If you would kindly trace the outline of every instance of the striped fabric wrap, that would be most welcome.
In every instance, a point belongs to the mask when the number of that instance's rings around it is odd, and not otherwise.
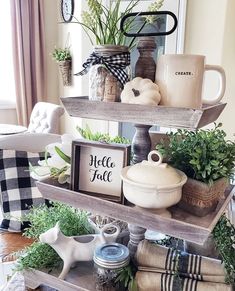
[[[181,291],[205,291],[210,290],[227,291],[232,290],[230,286],[225,284],[225,270],[220,260],[200,256],[183,252],[148,242],[147,240],[143,240],[139,245],[136,255],[136,260],[138,264],[138,271],[136,277],[139,291]]]

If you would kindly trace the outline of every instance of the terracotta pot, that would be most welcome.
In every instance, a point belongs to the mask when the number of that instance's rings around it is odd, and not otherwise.
[[[208,184],[189,178],[188,179],[182,190],[182,197],[180,203],[179,201],[179,206],[183,209],[197,216],[201,217],[205,216],[216,209],[219,199],[223,195],[228,184],[228,180],[226,178],[222,178],[217,180],[210,186]]]

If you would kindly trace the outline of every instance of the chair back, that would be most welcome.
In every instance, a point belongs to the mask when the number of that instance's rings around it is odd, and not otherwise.
[[[28,128],[28,132],[33,133],[51,133],[58,134],[59,132],[59,120],[62,115],[63,115],[64,111],[63,107],[62,107],[58,105],[46,102],[38,102],[34,107],[31,114],[30,118],[30,122]]]
[[[61,142],[61,136],[56,134],[44,133],[25,133],[21,134],[18,134],[6,136],[1,136],[0,139],[0,149],[16,150],[20,151],[37,152],[41,152],[45,150],[45,148],[48,144],[57,142]]]

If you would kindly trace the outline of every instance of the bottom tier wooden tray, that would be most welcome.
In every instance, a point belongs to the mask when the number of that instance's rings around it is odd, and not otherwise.
[[[139,208],[119,204],[77,192],[62,188],[57,181],[49,179],[43,182],[37,182],[37,185],[44,198],[63,202],[75,207],[89,211],[93,213],[111,217],[148,229],[166,234],[178,238],[188,241],[194,242],[202,245],[206,240],[224,211],[234,193],[234,190],[232,185],[228,187],[223,198],[222,197],[215,211],[204,217],[197,217],[180,209],[179,207],[175,206],[169,209],[172,214],[172,218],[167,218],[160,216]]]
[[[23,271],[23,275],[25,280],[25,285],[30,288],[35,289],[40,286],[45,286],[49,287],[54,288],[61,291],[71,291],[75,290],[86,291],[96,291],[95,278],[95,271],[93,266],[93,262],[86,263],[82,262],[78,263],[76,268],[72,268],[64,280],[58,279],[59,273],[60,275],[61,270],[54,270],[50,272],[50,274],[48,270],[41,271],[32,269],[33,270],[29,270]]]

